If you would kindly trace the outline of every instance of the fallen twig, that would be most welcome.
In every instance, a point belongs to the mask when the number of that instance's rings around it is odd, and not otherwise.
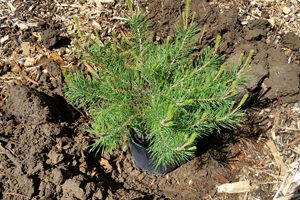
[[[14,164],[14,166],[15,164],[17,168],[21,169],[22,167],[22,166],[16,157],[11,153],[10,152],[10,151],[6,149],[0,144],[0,151],[2,151]]]
[[[5,80],[14,79],[21,80],[21,77],[8,77],[10,76],[5,77],[1,76],[3,77],[0,77],[0,79]]]
[[[33,80],[27,76],[23,74],[22,76],[28,81],[36,85],[39,85],[39,83]]]
[[[283,130],[281,131],[293,131],[300,132],[300,129],[288,127],[284,127],[279,125],[275,123],[274,125],[279,128]]]
[[[287,147],[286,145],[285,150],[289,149],[290,147],[296,145],[299,141],[300,143],[300,136],[299,136],[291,142],[287,144]]]

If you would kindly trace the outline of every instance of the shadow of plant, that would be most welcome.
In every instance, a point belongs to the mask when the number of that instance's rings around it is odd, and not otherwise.
[[[222,130],[220,134],[216,133],[198,139],[197,143],[197,147],[196,156],[200,156],[206,153],[208,153],[210,157],[219,162],[224,164],[228,164],[229,160],[239,155],[239,154],[235,155],[231,155],[231,147],[242,139],[257,140],[259,136],[265,132],[265,127],[257,127],[257,122],[259,121],[251,112],[253,111],[248,111],[246,116],[245,121],[241,126],[242,127],[232,130],[225,130],[227,129]]]

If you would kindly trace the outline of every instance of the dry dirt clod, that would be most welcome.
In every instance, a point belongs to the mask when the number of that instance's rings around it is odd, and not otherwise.
[[[85,195],[84,191],[80,186],[81,182],[79,180],[69,179],[68,180],[67,179],[63,185],[62,184],[63,195],[62,199],[66,199],[64,200],[76,198],[79,199],[85,199]]]
[[[4,148],[1,144],[0,142],[0,151],[6,155],[18,169],[21,173],[22,167],[22,165],[16,157],[8,150]]]
[[[43,93],[22,85],[13,85],[8,88],[7,96],[8,96],[4,110],[7,112],[5,113],[15,116],[18,120],[23,121],[28,121],[32,120],[32,123],[36,122],[37,123],[41,123],[51,119],[57,119],[61,115],[55,102],[51,97]]]
[[[300,36],[299,36],[292,32],[290,32],[288,33],[284,35],[283,34],[282,41],[283,45],[290,49],[294,51],[299,51],[300,49]]]
[[[65,155],[57,153],[56,150],[52,149],[54,150],[51,150],[48,154],[49,160],[50,158],[51,163],[55,165],[61,162],[62,160],[63,162],[64,156]]]

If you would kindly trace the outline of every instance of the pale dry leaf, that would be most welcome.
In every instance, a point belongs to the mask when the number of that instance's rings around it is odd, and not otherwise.
[[[34,22],[30,22],[26,24],[30,27],[38,27],[38,23]]]

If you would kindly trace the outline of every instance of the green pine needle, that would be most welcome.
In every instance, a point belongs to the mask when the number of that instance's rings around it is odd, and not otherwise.
[[[216,54],[221,41],[219,35],[214,48],[206,47],[202,54],[194,60],[191,55],[197,48],[197,36],[199,29],[195,22],[188,23],[186,16],[183,26],[179,26],[173,39],[168,38],[161,44],[156,43],[146,37],[149,23],[145,14],[135,14],[127,20],[131,30],[130,34],[103,43],[95,42],[87,45],[82,53],[82,58],[89,66],[95,66],[92,71],[85,70],[78,72],[70,72],[65,74],[66,80],[65,93],[68,100],[78,107],[86,109],[93,122],[90,132],[99,137],[91,148],[98,151],[101,147],[102,152],[110,152],[121,146],[130,135],[130,129],[139,133],[145,132],[150,143],[149,150],[151,156],[155,163],[156,167],[178,165],[194,157],[196,138],[239,125],[244,115],[240,107],[246,102],[246,95],[241,102],[237,102],[237,88],[246,81],[245,74],[249,68],[250,56],[245,60],[241,56],[241,63],[229,68],[223,65],[223,57]]]

